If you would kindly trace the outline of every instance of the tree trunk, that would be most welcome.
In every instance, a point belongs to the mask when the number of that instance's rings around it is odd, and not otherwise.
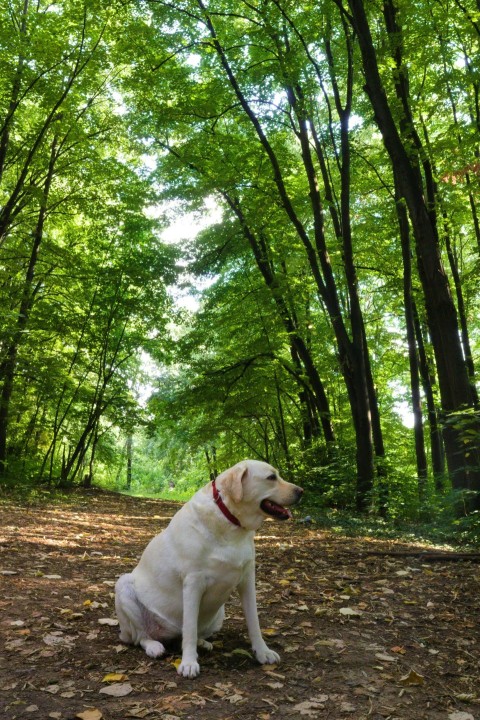
[[[251,247],[258,267],[267,285],[271,292],[279,313],[280,317],[289,336],[291,346],[302,364],[309,381],[312,393],[315,400],[326,443],[331,444],[336,440],[331,420],[331,414],[328,399],[322,382],[308,347],[300,334],[283,295],[279,291],[279,284],[273,267],[268,258],[268,249],[264,236],[256,235],[247,223],[239,203],[226,193],[222,194],[239,221],[243,232]]]
[[[284,414],[281,389],[277,375],[275,372],[274,377],[276,391],[279,420],[277,432],[285,458],[287,468],[290,472],[292,466],[287,435]]]
[[[405,198],[416,243],[417,261],[424,294],[428,320],[436,361],[442,405],[445,417],[444,439],[449,470],[454,489],[472,491],[466,506],[469,510],[480,509],[480,451],[478,445],[480,429],[480,419],[473,413],[464,413],[474,407],[470,382],[461,347],[457,314],[450,291],[448,280],[441,261],[434,209],[426,206],[424,192],[420,182],[418,166],[407,150],[399,134],[379,73],[376,54],[366,14],[363,0],[348,0],[361,51],[366,81],[366,89],[391,162],[400,195]]]
[[[126,473],[126,489],[130,491],[132,484],[132,476],[133,454],[133,437],[132,432],[129,432],[127,436],[126,447],[127,470]]]
[[[52,142],[47,176],[45,180],[37,223],[33,235],[33,241],[23,287],[21,302],[18,312],[15,330],[11,341],[7,348],[5,358],[0,365],[0,379],[3,383],[0,395],[0,476],[5,475],[7,471],[7,446],[10,402],[14,386],[14,380],[19,346],[22,341],[36,293],[34,285],[34,280],[39,251],[42,241],[49,193],[54,173],[54,169],[57,156],[57,138]]]
[[[320,426],[314,398],[310,388],[305,385],[298,393],[301,412],[303,433],[303,443],[305,447],[310,446],[313,439],[320,436]],[[295,348],[291,343],[290,350],[292,360],[297,370],[298,378],[302,373],[302,365]]]
[[[416,342],[418,350],[419,362],[419,368],[422,386],[426,400],[428,421],[429,425],[432,467],[437,492],[443,492],[445,484],[445,455],[441,428],[439,422],[438,415],[433,388],[432,375],[425,347],[424,334],[422,330],[417,308],[415,303],[412,299],[412,308]]]
[[[303,95],[299,86],[288,89],[289,102],[297,117],[303,162],[309,186],[309,193],[314,223],[315,245],[324,280],[319,275],[317,260],[308,253],[312,274],[316,278],[319,295],[326,307],[337,339],[341,367],[347,387],[351,408],[356,440],[357,486],[356,501],[359,512],[366,510],[370,501],[369,495],[372,491],[375,474],[373,436],[370,401],[366,370],[363,318],[358,295],[358,281],[354,262],[350,220],[350,151],[348,137],[349,108],[339,109],[342,141],[341,194],[341,226],[345,274],[350,302],[350,317],[352,338],[348,334],[340,307],[337,287],[329,256],[324,231],[324,215],[310,143],[309,128],[314,123],[304,115]]]
[[[415,330],[412,299],[412,276],[410,238],[407,213],[403,200],[397,200],[396,204],[399,223],[404,273],[404,302],[408,349],[411,385],[412,407],[414,419],[414,434],[419,496],[420,500],[425,500],[426,481],[428,473],[423,424],[423,419],[420,390],[419,367],[415,337]]]
[[[461,330],[461,337],[466,366],[470,382],[473,403],[478,410],[479,400],[475,382],[475,369],[472,349],[470,341],[465,304],[456,254],[453,248],[451,239],[445,218],[445,231],[444,236],[447,253],[456,293],[458,312]]]
[[[324,215],[311,151],[308,121],[303,104],[299,102],[300,88],[285,85],[290,104],[298,122],[297,136],[300,143],[306,178],[309,186],[309,196],[313,222],[313,242],[297,213],[284,181],[280,162],[257,116],[244,95],[223,47],[218,37],[204,0],[196,0],[212,39],[212,44],[241,107],[251,123],[271,166],[281,206],[303,245],[319,297],[327,309],[339,346],[340,360],[346,383],[351,382],[348,390],[356,436],[357,466],[357,503],[360,509],[367,506],[369,494],[373,487],[374,469],[371,418],[364,372],[362,376],[363,355],[359,348],[354,346],[349,338],[340,307],[336,283],[324,236]]]
[[[213,481],[218,475],[217,461],[216,454],[216,447],[212,446],[209,452],[209,448],[205,445],[204,450],[205,454],[208,468],[210,481]]]
[[[0,184],[2,180],[9,144],[12,121],[17,108],[25,63],[25,58],[21,50],[20,52],[13,81],[9,107],[0,132]],[[21,42],[25,40],[27,27],[27,19],[30,0],[24,0],[19,29],[19,34]]]

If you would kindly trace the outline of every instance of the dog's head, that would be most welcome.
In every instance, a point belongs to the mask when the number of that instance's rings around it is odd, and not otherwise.
[[[244,528],[249,529],[257,529],[265,517],[269,516],[278,520],[285,520],[292,517],[289,506],[296,504],[300,499],[303,493],[303,489],[282,479],[276,469],[269,464],[261,461],[251,460],[245,460],[220,474],[217,479],[217,483],[221,489],[222,495],[228,502],[229,506]]]

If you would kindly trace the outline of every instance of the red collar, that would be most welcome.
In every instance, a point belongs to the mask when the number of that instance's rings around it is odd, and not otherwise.
[[[232,514],[225,504],[216,486],[215,479],[212,481],[213,497],[214,501],[220,510],[229,521],[233,524],[237,526],[241,527],[241,523],[239,521],[237,517]]]

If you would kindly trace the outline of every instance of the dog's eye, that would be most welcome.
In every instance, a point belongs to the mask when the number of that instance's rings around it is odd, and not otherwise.
[[[277,479],[277,478],[276,474],[272,474],[267,477],[267,480],[276,481]]]

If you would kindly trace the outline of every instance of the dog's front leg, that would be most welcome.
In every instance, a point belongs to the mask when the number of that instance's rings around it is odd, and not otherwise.
[[[269,649],[262,636],[258,616],[256,597],[255,580],[255,570],[254,561],[252,561],[241,583],[238,588],[252,648],[256,658],[260,664],[272,664],[280,661],[279,655],[275,652]]]
[[[199,675],[200,669],[198,661],[197,647],[198,639],[198,618],[201,599],[204,589],[204,585],[202,580],[197,574],[186,576],[183,583],[183,611],[182,634],[182,661],[178,668],[177,672],[185,677],[193,678]]]

